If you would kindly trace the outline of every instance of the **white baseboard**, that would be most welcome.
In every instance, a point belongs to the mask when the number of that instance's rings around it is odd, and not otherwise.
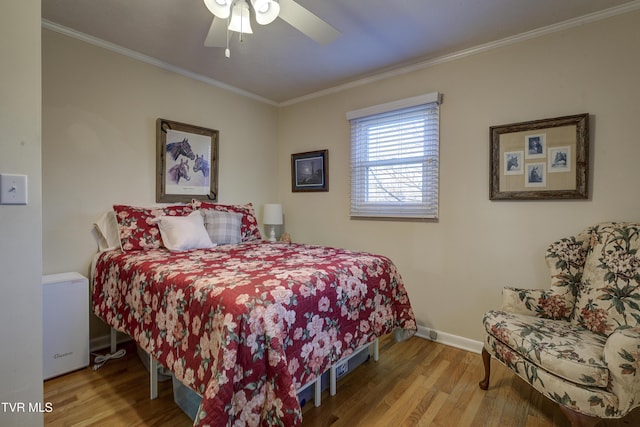
[[[483,346],[482,342],[462,337],[428,328],[422,326],[418,326],[418,330],[415,336],[464,350],[480,354]],[[105,335],[91,339],[90,346],[91,352],[102,350],[110,347],[110,335]],[[117,340],[118,344],[130,341],[132,338],[124,334],[118,333]]]
[[[420,326],[418,326],[418,330],[415,336],[426,339],[446,345],[468,351],[480,354],[483,347],[483,343],[479,341],[469,339],[451,334]]]
[[[97,337],[90,339],[90,352],[96,352],[102,350],[106,348],[110,348],[110,335],[108,334],[106,335]],[[119,344],[133,340],[130,336],[121,333],[117,333],[116,343]]]

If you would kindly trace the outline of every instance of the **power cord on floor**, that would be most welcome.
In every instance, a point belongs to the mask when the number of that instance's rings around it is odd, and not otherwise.
[[[101,367],[108,361],[112,359],[122,358],[126,353],[126,349],[121,349],[111,354],[99,355],[92,353],[91,354],[95,356],[93,370],[97,370]]]

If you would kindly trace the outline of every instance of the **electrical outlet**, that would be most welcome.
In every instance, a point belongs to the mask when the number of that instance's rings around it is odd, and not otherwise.
[[[7,205],[27,205],[27,175],[4,174],[0,174],[0,204]]]

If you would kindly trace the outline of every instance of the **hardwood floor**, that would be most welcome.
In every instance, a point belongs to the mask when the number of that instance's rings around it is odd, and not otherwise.
[[[330,398],[326,390],[322,396],[322,405],[317,408],[308,402],[303,408],[303,426],[355,427],[360,426],[515,426],[537,427],[570,425],[557,406],[534,390],[497,361],[492,360],[492,374],[489,391],[481,391],[477,385],[483,374],[481,356],[419,338],[412,338],[402,343],[395,343],[389,335],[380,341],[380,358],[378,362],[368,361],[338,382],[337,395]],[[44,385],[44,401],[53,403],[53,411],[45,415],[45,426],[191,426],[191,421],[173,401],[171,381],[158,383],[159,399],[149,400],[148,374],[136,353],[134,344],[130,342],[125,345],[128,354],[123,358],[110,361],[97,371],[89,368],[46,381]],[[633,426],[640,425],[640,412],[635,411],[623,420],[610,420],[600,424],[606,427]]]

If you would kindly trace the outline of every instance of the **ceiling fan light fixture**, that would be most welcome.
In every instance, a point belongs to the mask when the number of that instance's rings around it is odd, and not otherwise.
[[[231,9],[231,18],[228,26],[228,30],[241,33],[242,34],[253,34],[250,22],[250,12],[249,7],[245,0],[237,0]]]
[[[278,17],[280,10],[279,0],[251,0],[252,5],[254,9],[257,23],[261,25],[266,25],[274,21]]]
[[[209,11],[217,17],[222,19],[226,19],[230,16],[231,10],[232,0],[204,0],[204,2]]]

